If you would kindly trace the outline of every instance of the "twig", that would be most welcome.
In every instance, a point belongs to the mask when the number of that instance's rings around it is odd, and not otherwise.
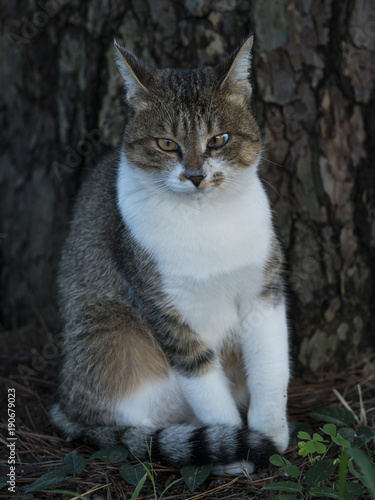
[[[89,494],[104,488],[108,486],[111,486],[112,483],[108,483],[108,484],[98,486],[84,493],[79,494],[82,496],[85,496]],[[78,500],[78,497],[75,497],[71,499],[74,500]]]
[[[339,399],[341,403],[346,409],[352,413],[358,425],[360,422],[357,416],[345,399],[334,387],[333,389],[332,389],[337,398]]]
[[[231,486],[236,482],[238,481],[239,477],[235,477],[231,482],[227,483],[215,488],[199,494],[192,497],[189,497],[185,500],[198,500],[205,497],[210,495],[213,493],[215,493],[220,490]]]
[[[359,394],[360,412],[360,416],[359,421],[362,426],[367,426],[367,417],[365,408],[363,403],[361,387],[360,384],[357,384],[358,394]]]

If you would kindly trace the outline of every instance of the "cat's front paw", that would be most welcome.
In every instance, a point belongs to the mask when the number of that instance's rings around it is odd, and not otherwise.
[[[271,440],[275,445],[279,453],[283,452],[287,449],[289,442],[289,431],[288,424],[286,416],[281,417],[277,418],[268,419],[264,418],[262,419],[256,418],[249,414],[248,419],[249,429],[253,431],[259,432]]]
[[[288,425],[287,423],[284,425],[282,425],[272,429],[272,432],[266,432],[265,435],[271,439],[279,452],[280,453],[284,452],[287,448],[289,443],[289,432]]]

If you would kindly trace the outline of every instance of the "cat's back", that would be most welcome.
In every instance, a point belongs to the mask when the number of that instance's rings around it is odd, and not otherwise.
[[[69,317],[74,309],[96,301],[101,294],[107,300],[118,300],[123,298],[123,286],[117,272],[113,256],[113,249],[116,245],[116,236],[121,220],[117,210],[115,185],[118,159],[114,156],[106,159],[89,172],[83,181],[74,204],[73,216],[69,229],[69,233],[63,248],[58,273],[58,286],[60,303],[63,316]]]

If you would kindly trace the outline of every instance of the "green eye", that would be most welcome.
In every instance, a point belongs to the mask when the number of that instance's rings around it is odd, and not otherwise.
[[[229,138],[229,134],[225,133],[212,137],[208,143],[208,147],[213,148],[219,148],[223,146],[228,142]]]
[[[156,139],[156,142],[157,144],[162,150],[167,151],[175,151],[179,149],[179,147],[177,143],[169,139]]]

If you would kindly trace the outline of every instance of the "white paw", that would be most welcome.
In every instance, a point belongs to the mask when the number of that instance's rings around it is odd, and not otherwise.
[[[284,452],[287,448],[289,443],[289,429],[287,423],[286,424],[274,429],[272,435],[267,434],[272,440],[275,444],[277,448],[280,453]]]
[[[287,449],[289,441],[289,430],[286,415],[277,418],[275,415],[272,419],[263,418],[263,419],[258,418],[254,418],[249,411],[248,420],[250,429],[261,433],[265,436],[272,440],[275,445],[280,453],[281,453]]]
[[[212,475],[223,476],[229,474],[245,475],[245,476],[249,475],[254,472],[255,467],[253,463],[249,461],[240,461],[238,462],[234,462],[230,464],[225,465],[219,464],[214,465],[212,471]]]
[[[287,449],[289,442],[289,430],[287,425],[282,425],[271,428],[265,428],[263,427],[255,429],[257,431],[261,433],[272,441],[276,447],[279,453],[283,452]]]

